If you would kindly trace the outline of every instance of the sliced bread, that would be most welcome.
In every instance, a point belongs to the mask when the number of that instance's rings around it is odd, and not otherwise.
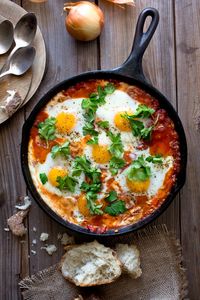
[[[69,246],[66,250],[66,252],[61,261],[61,272],[64,277],[78,286],[91,286],[111,283],[118,278],[121,274],[121,264],[119,260],[116,255],[115,251],[101,244],[96,241],[92,242],[78,245]]]
[[[134,245],[122,244],[118,244],[117,243],[116,248],[117,255],[122,265],[122,268],[123,272],[128,274],[133,278],[137,278],[141,276],[142,272],[141,268],[140,267],[140,254],[138,248]]]

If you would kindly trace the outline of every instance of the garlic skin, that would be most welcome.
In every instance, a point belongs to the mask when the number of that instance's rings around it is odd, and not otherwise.
[[[104,24],[104,17],[103,13],[99,7],[92,3],[87,1],[81,1],[71,5],[70,4],[63,9],[70,11],[67,17],[66,18],[66,28],[70,35],[71,35],[76,39],[82,41],[90,41],[96,39],[100,34]]]

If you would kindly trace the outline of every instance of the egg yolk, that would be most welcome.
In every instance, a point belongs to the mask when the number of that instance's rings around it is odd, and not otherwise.
[[[125,118],[122,116],[126,113],[129,115],[132,115],[132,112],[118,112],[119,113],[115,114],[114,119],[115,126],[121,131],[123,131],[127,132],[131,131],[131,129],[129,121]]]
[[[79,198],[78,199],[78,208],[80,212],[83,216],[90,216],[90,212],[87,206],[87,200],[85,194],[81,194]]]
[[[56,187],[57,185],[58,187],[58,184],[56,180],[58,179],[56,178],[60,176],[61,177],[67,176],[66,175],[68,174],[67,170],[62,169],[62,168],[55,167],[51,169],[48,174],[48,179],[51,184]]]
[[[109,151],[107,146],[105,145],[93,145],[92,152],[93,158],[97,163],[102,164],[108,163],[111,158],[111,155]]]
[[[139,193],[146,192],[150,184],[150,179],[148,179],[144,181],[129,180],[128,177],[126,181],[128,187],[132,192]]]
[[[76,118],[73,114],[69,113],[62,112],[58,114],[56,118],[56,127],[59,132],[64,134],[65,133],[69,134],[75,126],[76,122]]]

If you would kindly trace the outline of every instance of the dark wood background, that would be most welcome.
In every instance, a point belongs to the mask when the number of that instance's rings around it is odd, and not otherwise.
[[[185,128],[188,144],[189,155],[188,160],[187,181],[180,194],[166,211],[155,223],[166,223],[169,230],[175,231],[176,235],[181,241],[187,274],[189,282],[189,293],[190,299],[199,299],[200,291],[200,162],[199,154],[200,140],[200,0],[137,0],[134,8],[128,7],[123,10],[108,3],[104,0],[99,0],[99,4],[105,15],[105,27],[99,40],[87,43],[77,42],[66,33],[64,22],[63,6],[64,0],[49,0],[44,4],[34,4],[26,0],[15,0],[15,2],[27,10],[35,13],[46,43],[48,60],[46,74],[37,92],[29,103],[12,117],[9,121],[0,126],[0,270],[0,299],[5,300],[21,299],[17,285],[20,279],[29,274],[34,273],[57,262],[60,258],[62,252],[61,247],[51,258],[40,249],[40,243],[33,247],[31,243],[34,238],[39,239],[40,232],[50,232],[50,242],[57,244],[57,233],[65,230],[51,219],[33,202],[27,221],[28,233],[23,244],[18,239],[2,229],[6,226],[6,220],[13,212],[17,197],[27,193],[20,165],[20,153],[21,131],[24,121],[44,93],[55,84],[64,79],[88,70],[112,68],[119,65],[125,60],[131,49],[136,21],[139,13],[144,7],[151,6],[157,8],[160,14],[160,21],[159,26],[145,55],[144,62],[145,73],[156,87],[170,99],[173,105],[177,110]],[[31,249],[37,250],[37,255],[33,256],[30,252]],[[33,232],[33,226],[37,227],[37,232]],[[1,12],[1,0],[0,1],[0,14]]]

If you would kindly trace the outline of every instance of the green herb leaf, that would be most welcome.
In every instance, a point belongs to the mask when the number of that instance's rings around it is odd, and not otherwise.
[[[103,213],[102,209],[101,211],[102,204],[96,204],[95,202],[97,199],[97,194],[91,191],[89,191],[88,193],[87,191],[86,197],[87,201],[87,205],[89,209],[91,214],[96,215],[102,215]]]
[[[107,121],[99,121],[98,123],[97,121],[97,125],[101,128],[104,129],[108,129],[109,127],[109,122]]]
[[[107,94],[111,94],[115,91],[115,87],[113,83],[107,83],[107,84],[104,88],[105,93]]]
[[[109,137],[112,143],[109,148],[109,150],[113,156],[117,158],[121,158],[123,153],[123,145],[121,139],[121,137],[120,133],[116,134],[116,135],[111,132],[108,132],[107,134]]]
[[[73,177],[67,176],[63,176],[65,177],[58,176],[56,182],[57,180],[58,185],[57,188],[59,188],[61,190],[70,190],[68,191],[73,192],[75,191],[75,187],[78,182]]]
[[[141,131],[141,138],[145,139],[146,140],[150,140],[153,128],[154,128],[154,126],[150,126],[150,127],[143,128]]]
[[[81,190],[82,190],[86,192],[90,191],[95,192],[99,192],[101,187],[101,183],[97,183],[89,184],[85,182],[82,182],[81,187],[80,186]]]
[[[95,135],[95,137],[91,139],[88,141],[87,142],[88,145],[91,145],[98,144],[98,136],[96,137]]]
[[[155,111],[155,110],[143,104],[141,104],[137,107],[136,112],[131,116],[134,118],[142,118],[142,119],[150,117]]]
[[[112,175],[116,175],[119,169],[123,168],[125,165],[125,161],[123,159],[116,157],[112,157],[109,163],[109,168]]]
[[[155,164],[157,163],[161,164],[163,161],[162,156],[158,154],[154,156],[148,156],[146,159],[146,161],[151,162]]]
[[[82,172],[88,173],[90,172],[91,162],[87,159],[85,155],[83,156],[79,156],[74,159],[74,163],[73,168],[72,176],[80,176]]]
[[[85,126],[83,128],[83,134],[86,135],[88,134],[93,136],[97,136],[99,134],[98,133],[95,129],[94,125],[94,121],[97,108],[105,103],[105,99],[106,95],[111,93],[113,92],[115,88],[114,85],[109,83],[103,88],[100,86],[97,87],[97,93],[92,93],[89,98],[85,99],[82,100],[82,105],[81,103],[82,109],[86,110],[85,111],[84,118],[86,122]]]
[[[51,155],[53,159],[58,155],[60,154],[61,155],[65,156],[67,158],[69,156],[70,152],[69,146],[69,142],[67,142],[69,141],[65,142],[62,146],[56,145],[52,147],[51,151]]]
[[[44,173],[40,173],[39,176],[41,181],[43,185],[48,181],[48,178],[46,174]]]
[[[94,129],[94,125],[91,123],[85,123],[85,126],[83,128],[83,133],[84,137],[86,135],[97,136],[98,134],[98,132]]]
[[[106,201],[111,202],[116,201],[118,199],[117,194],[117,192],[113,190],[114,191],[110,191],[109,194],[105,199]]]
[[[48,117],[50,118],[45,119],[45,121],[38,124],[38,130],[40,138],[45,139],[46,141],[55,139],[55,134],[56,128],[55,124],[56,122],[56,118],[52,117]]]
[[[129,170],[127,175],[129,180],[142,181],[146,181],[149,177],[150,179],[151,174],[151,170],[149,166],[147,166],[146,161],[145,161],[143,156],[139,156],[137,160],[133,161],[132,164],[131,168]]]
[[[112,216],[116,216],[123,213],[127,210],[125,206],[125,202],[121,200],[120,200],[113,202],[108,206],[105,208],[105,212]]]

